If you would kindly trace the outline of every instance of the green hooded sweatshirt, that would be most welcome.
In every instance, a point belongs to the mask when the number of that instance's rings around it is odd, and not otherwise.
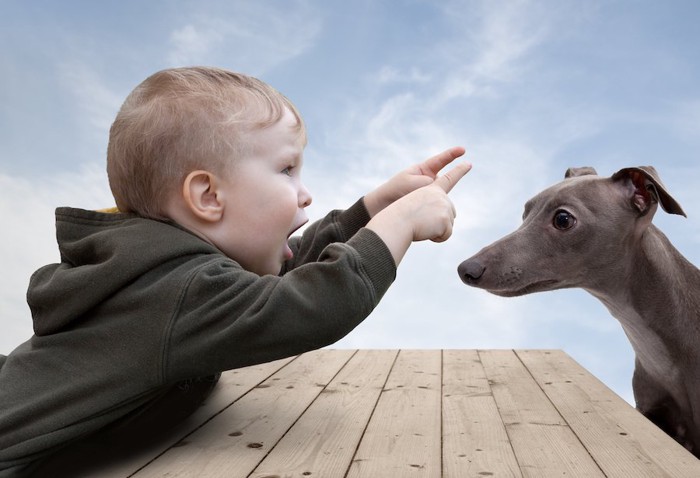
[[[175,224],[127,214],[109,214],[62,207],[56,210],[57,237],[61,262],[40,268],[31,278],[27,298],[32,314],[35,334],[6,357],[0,356],[0,476],[21,476],[23,468],[54,453],[67,444],[86,437],[147,404],[178,381],[287,357],[326,346],[345,336],[370,314],[395,278],[396,268],[388,248],[377,235],[363,226],[370,220],[362,199],[346,211],[334,211],[289,241],[295,256],[285,264],[280,275],[259,276],[244,269],[213,246]]]

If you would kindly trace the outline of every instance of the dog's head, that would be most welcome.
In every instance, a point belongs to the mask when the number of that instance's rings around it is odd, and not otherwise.
[[[601,282],[609,276],[605,271],[611,267],[611,262],[633,247],[648,227],[659,203],[668,213],[685,215],[680,205],[669,193],[652,166],[624,168],[610,177],[599,177],[593,168],[571,168],[566,172],[564,180],[544,190],[525,203],[522,225],[517,230],[488,246],[459,265],[458,272],[462,281],[471,286],[482,288],[497,295],[514,296],[569,287],[581,287],[591,290],[603,288]]]

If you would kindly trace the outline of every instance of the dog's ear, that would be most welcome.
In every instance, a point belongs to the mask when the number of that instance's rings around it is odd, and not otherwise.
[[[565,178],[575,177],[579,176],[588,175],[597,175],[596,170],[592,167],[582,167],[576,168],[572,167],[567,169],[565,173]]]
[[[666,188],[661,181],[657,172],[653,166],[641,166],[637,167],[623,168],[611,177],[615,181],[629,179],[634,186],[635,190],[633,199],[633,203],[643,214],[647,212],[652,202],[658,202],[666,213],[682,215],[687,217],[681,206],[668,192]]]

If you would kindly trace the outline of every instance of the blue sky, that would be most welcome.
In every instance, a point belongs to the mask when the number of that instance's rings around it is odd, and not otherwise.
[[[322,0],[65,2],[0,0],[0,212],[5,223],[0,238],[0,353],[7,353],[31,335],[30,316],[24,298],[29,275],[39,266],[57,260],[52,211],[58,206],[97,208],[112,205],[104,168],[108,129],[123,99],[134,86],[156,70],[181,65],[214,65],[248,73],[267,81],[292,99],[305,117],[309,131],[304,176],[315,200],[308,213],[312,219],[346,206],[396,172],[450,146],[463,145],[474,168],[451,194],[458,212],[453,238],[444,244],[420,243],[413,246],[399,269],[397,280],[374,314],[336,346],[370,348],[562,348],[629,402],[634,355],[618,323],[593,297],[578,289],[505,299],[463,285],[455,272],[459,262],[518,226],[525,200],[562,178],[568,166],[593,166],[606,177],[624,166],[653,165],[689,217],[672,217],[659,212],[654,220],[688,259],[700,264],[700,200],[697,194],[700,146],[700,5],[692,1],[475,1],[326,1]]]

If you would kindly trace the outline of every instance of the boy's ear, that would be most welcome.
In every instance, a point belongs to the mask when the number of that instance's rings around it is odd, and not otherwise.
[[[197,170],[189,173],[185,179],[183,185],[183,199],[186,205],[189,209],[197,218],[207,222],[215,222],[221,219],[223,214],[224,206],[217,176],[210,172],[202,170]]]

